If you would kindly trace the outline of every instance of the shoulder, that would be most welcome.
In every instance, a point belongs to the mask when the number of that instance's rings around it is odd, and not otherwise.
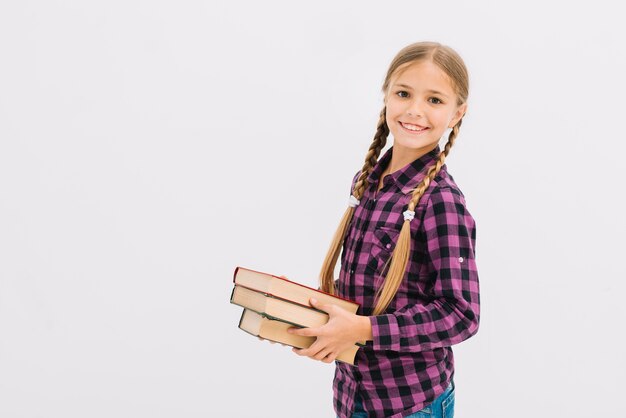
[[[360,176],[361,172],[361,169],[359,169],[359,171],[358,169],[353,177],[352,184],[354,185],[357,181]]]
[[[361,172],[360,168],[355,174],[353,177],[350,190],[352,192],[357,181],[360,176]]]
[[[446,170],[442,170],[433,180],[431,184],[431,190],[427,198],[426,204],[428,211],[432,211],[435,215],[445,213],[455,213],[462,216],[469,216],[466,206],[465,196],[450,174]]]
[[[463,248],[468,250],[461,254],[465,258],[473,258],[473,250],[476,238],[476,224],[475,220],[467,208],[464,195],[452,177],[443,172],[441,176],[436,176],[426,203],[423,218],[419,228],[425,234],[427,246],[432,249],[445,246],[445,251]]]

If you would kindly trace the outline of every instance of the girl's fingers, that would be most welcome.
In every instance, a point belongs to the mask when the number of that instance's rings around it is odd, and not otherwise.
[[[287,329],[288,333],[301,336],[314,337],[321,335],[318,328],[302,328],[292,327]]]
[[[328,355],[323,359],[322,358],[322,362],[326,363],[330,363],[334,362],[336,358],[336,354],[334,353],[332,353]]]
[[[319,343],[319,341],[315,341],[309,348],[303,349],[293,349],[294,352],[299,355],[308,357],[314,360],[323,361],[327,357],[331,357],[333,361],[336,356],[333,354],[334,350],[329,347]]]
[[[308,356],[305,350],[307,349],[301,348],[294,348],[296,347],[292,348],[292,351],[296,354],[300,356]]]
[[[308,357],[314,360],[321,361],[325,363],[330,363],[334,362],[338,354],[326,348],[319,349],[313,345],[310,348],[304,349],[292,348],[292,350],[295,354]]]
[[[307,348],[299,349],[294,348],[293,351],[297,353],[296,354],[313,358],[317,353],[321,351],[324,347],[320,345],[318,341],[315,341],[311,346]]]
[[[297,354],[301,356],[304,356],[311,357],[312,354],[311,347],[307,348],[293,348],[292,351]]]
[[[329,314],[332,309],[333,305],[327,305],[320,302],[316,299],[314,298],[310,298],[309,303],[315,308],[323,311]]]
[[[332,353],[332,351],[328,349],[325,349],[320,351],[312,357],[314,359],[319,361],[323,361],[326,357],[331,355]]]

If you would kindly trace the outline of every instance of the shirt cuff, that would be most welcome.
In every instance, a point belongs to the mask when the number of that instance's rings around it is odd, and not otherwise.
[[[373,347],[376,350],[383,350],[400,351],[400,332],[397,319],[393,314],[384,314],[386,315],[370,316],[370,322],[372,327]]]

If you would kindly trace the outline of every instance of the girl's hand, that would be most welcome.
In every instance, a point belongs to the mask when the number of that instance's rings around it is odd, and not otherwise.
[[[309,303],[315,308],[328,313],[329,317],[329,321],[322,326],[311,328],[299,328],[293,327],[288,329],[288,332],[296,335],[317,337],[316,341],[308,348],[304,349],[293,348],[292,351],[299,355],[304,356],[327,363],[333,362],[340,353],[349,348],[356,343],[372,339],[372,332],[369,317],[350,313],[334,305],[329,305],[323,304],[312,298]]]

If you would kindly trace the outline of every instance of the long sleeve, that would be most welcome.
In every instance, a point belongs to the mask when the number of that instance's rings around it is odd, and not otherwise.
[[[410,304],[392,313],[370,317],[373,335],[373,346],[375,350],[407,351],[412,352],[429,350],[456,344],[468,338],[477,332],[479,324],[479,291],[478,274],[475,259],[475,246],[476,232],[474,220],[466,209],[463,196],[456,190],[446,187],[437,187],[431,194],[427,203],[421,228],[426,240],[425,246],[428,265],[428,279],[433,283],[427,303]],[[410,274],[407,280],[418,280]]]

